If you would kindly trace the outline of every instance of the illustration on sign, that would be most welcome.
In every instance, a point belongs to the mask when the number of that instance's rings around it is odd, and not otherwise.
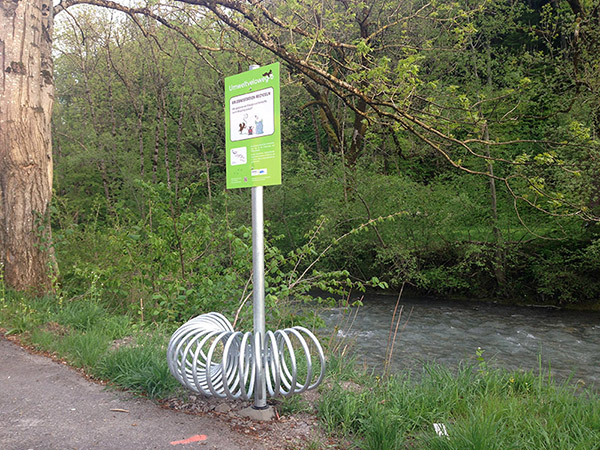
[[[273,88],[269,88],[258,91],[254,93],[244,94],[234,97],[230,101],[230,135],[232,141],[237,141],[265,135],[272,135],[274,132],[274,103],[273,105],[274,92]]]
[[[279,89],[279,62],[232,76],[225,79],[226,137],[227,188],[254,187],[281,184],[280,104]]]

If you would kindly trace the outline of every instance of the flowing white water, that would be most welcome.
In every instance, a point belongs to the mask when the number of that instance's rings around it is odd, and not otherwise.
[[[391,370],[418,369],[428,362],[436,362],[456,367],[461,361],[475,361],[478,346],[484,350],[483,356],[490,366],[538,371],[540,357],[543,370],[549,371],[556,380],[563,380],[571,376],[574,381],[581,380],[588,385],[600,387],[600,313],[579,312],[540,308],[510,307],[488,304],[448,301],[424,298],[403,297],[398,305],[403,308],[391,362]],[[357,308],[337,308],[326,311],[323,316],[329,328],[338,327],[337,339],[343,339],[352,344],[352,350],[358,361],[376,370],[381,370],[384,365],[388,340],[396,300],[393,296],[371,295],[364,298],[364,306]]]

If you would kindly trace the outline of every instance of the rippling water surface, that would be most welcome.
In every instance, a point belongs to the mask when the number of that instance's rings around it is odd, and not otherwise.
[[[403,309],[391,363],[392,370],[422,367],[423,363],[437,362],[455,366],[461,361],[473,361],[478,347],[483,349],[485,358],[491,365],[511,369],[538,369],[540,354],[543,369],[550,369],[555,378],[564,379],[571,376],[576,380],[580,379],[589,385],[600,387],[600,313],[577,312],[540,308],[515,307],[415,298],[402,298],[399,304]],[[364,299],[364,306],[357,308],[343,308],[328,310],[323,316],[329,328],[339,327],[337,337],[352,343],[352,349],[358,361],[376,369],[383,367],[392,317],[396,302],[395,297],[372,295]]]

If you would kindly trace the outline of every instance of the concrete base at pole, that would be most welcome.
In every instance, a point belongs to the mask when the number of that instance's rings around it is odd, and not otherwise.
[[[263,409],[257,409],[252,406],[247,407],[237,412],[242,417],[249,418],[252,420],[259,422],[270,421],[275,418],[275,411],[272,406],[268,406]]]

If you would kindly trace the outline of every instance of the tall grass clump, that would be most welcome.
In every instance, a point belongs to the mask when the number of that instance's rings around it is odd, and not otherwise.
[[[88,330],[107,318],[107,312],[104,307],[92,300],[82,300],[80,301],[66,302],[57,314],[56,317],[56,321],[60,324],[64,326],[70,327],[76,330],[83,331]]]
[[[109,348],[111,339],[100,330],[92,330],[84,333],[78,332],[70,333],[64,337],[56,347],[56,351],[68,359],[72,365],[83,368],[87,368],[92,374],[96,374],[96,367],[98,363],[105,354]]]
[[[172,394],[178,386],[177,382],[168,369],[166,358],[166,343],[161,335],[157,337],[140,337],[135,345],[121,347],[107,354],[99,365],[99,375],[104,378],[109,379],[117,386],[139,393],[144,394],[151,398],[161,398]]]

